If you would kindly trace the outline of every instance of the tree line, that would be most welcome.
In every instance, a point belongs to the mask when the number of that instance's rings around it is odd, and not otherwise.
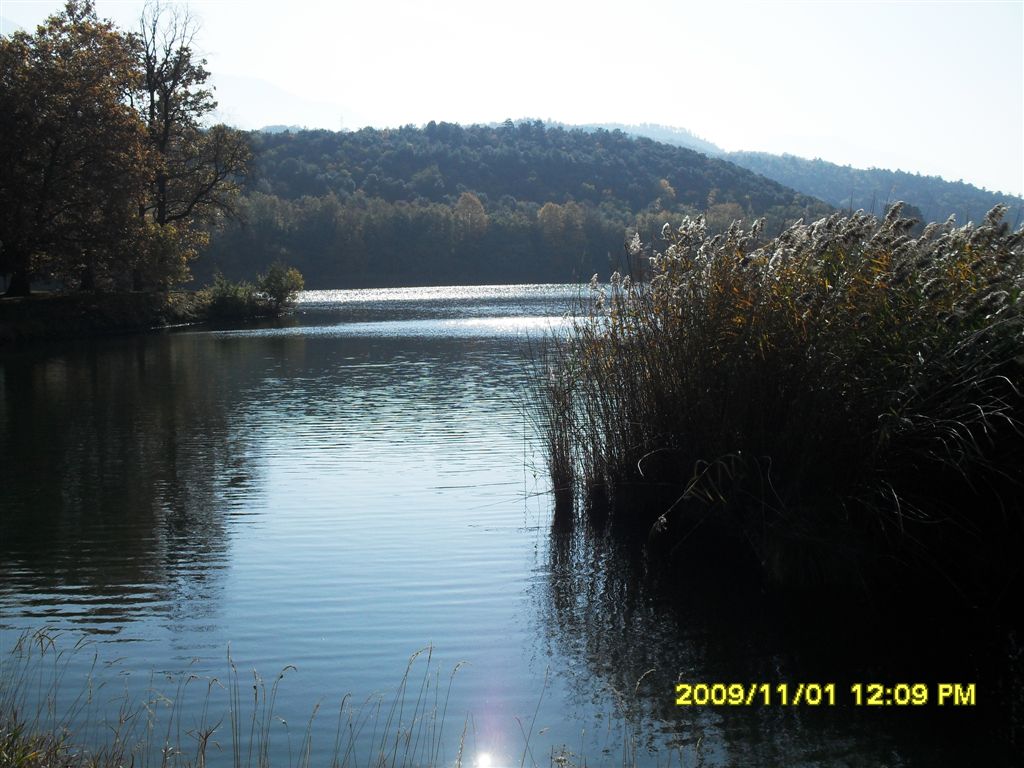
[[[624,244],[637,231],[652,242],[667,221],[677,226],[686,215],[704,214],[713,228],[725,228],[736,218],[766,217],[775,231],[799,218],[817,218],[831,210],[827,205],[722,160],[617,131],[566,129],[534,121],[507,122],[493,126],[440,123],[380,130],[367,128],[354,132],[305,131],[252,134],[254,160],[239,206],[241,217],[214,234],[200,274],[208,277],[216,266],[230,276],[243,276],[251,263],[264,264],[280,258],[298,266],[311,286],[325,287],[464,282],[569,281],[626,267]]]
[[[232,128],[205,123],[216,104],[208,84],[209,73],[193,48],[197,26],[185,10],[152,2],[145,7],[137,32],[126,32],[97,17],[92,0],[68,0],[63,11],[48,18],[34,33],[18,32],[0,39],[0,273],[9,276],[6,295],[27,295],[34,280],[82,289],[164,289],[189,277],[189,263],[207,243],[212,226],[234,210],[235,197],[251,156],[247,135]]]
[[[919,210],[924,221],[945,221],[951,214],[962,224],[982,221],[989,210],[998,205],[1008,206],[1008,224],[1018,227],[1024,214],[1024,200],[1019,197],[981,189],[963,181],[946,181],[939,177],[876,168],[864,169],[842,166],[819,159],[810,160],[790,155],[774,155],[757,152],[733,152],[726,156],[736,164],[848,211],[862,210],[873,215],[881,215],[893,202],[902,201],[912,204]]]
[[[71,0],[34,32],[0,38],[0,268],[8,295],[28,295],[33,282],[75,290],[161,290],[188,280],[194,265],[198,278],[210,283],[217,272],[239,280],[284,261],[299,268],[311,287],[480,282],[568,281],[632,268],[623,246],[636,232],[652,243],[667,221],[675,227],[687,216],[703,214],[713,229],[725,229],[734,219],[766,217],[771,231],[798,219],[819,218],[829,206],[725,161],[616,130],[567,129],[529,120],[487,126],[444,123],[344,132],[248,133],[208,122],[215,105],[205,62],[193,51],[197,26],[181,6],[147,5],[136,31],[126,32],[97,17],[92,0]]]
[[[590,130],[602,128],[617,128],[632,136],[642,136],[668,144],[690,148],[709,156],[726,160],[802,193],[819,199],[848,212],[863,210],[872,215],[880,215],[898,200],[912,207],[921,221],[944,221],[953,214],[960,223],[979,222],[996,205],[1007,205],[1009,222],[1019,225],[1024,217],[1024,200],[1020,196],[991,191],[960,180],[948,181],[939,177],[888,169],[843,166],[817,158],[812,160],[788,154],[778,155],[763,152],[741,151],[728,152],[685,129],[653,125],[597,124],[585,127]]]

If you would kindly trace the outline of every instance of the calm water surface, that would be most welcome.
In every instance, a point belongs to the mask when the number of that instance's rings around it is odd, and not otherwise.
[[[556,331],[579,289],[573,285],[306,292],[294,316],[270,327],[201,330],[70,343],[0,356],[3,535],[0,544],[0,638],[6,658],[21,632],[46,627],[59,632],[65,648],[86,637],[86,650],[67,654],[62,696],[75,694],[89,679],[139,696],[176,686],[164,673],[229,680],[228,650],[248,691],[254,668],[269,685],[290,664],[276,696],[272,751],[281,764],[293,761],[315,704],[323,703],[313,727],[313,757],[330,762],[341,701],[371,724],[355,738],[359,765],[368,761],[383,722],[415,652],[401,720],[428,725],[435,749],[414,753],[450,765],[462,749],[467,765],[547,764],[562,744],[590,765],[621,764],[625,755],[643,765],[940,765],[951,744],[931,737],[932,725],[903,711],[879,718],[849,709],[674,708],[673,681],[743,682],[835,677],[834,660],[794,651],[789,639],[806,628],[732,610],[716,600],[667,604],[634,578],[629,556],[583,533],[552,533],[552,504],[523,397],[532,374],[527,353]],[[180,697],[188,722],[197,722],[207,688],[195,683]],[[215,686],[211,707],[227,707],[227,697]],[[230,764],[230,752],[210,750],[217,763]]]

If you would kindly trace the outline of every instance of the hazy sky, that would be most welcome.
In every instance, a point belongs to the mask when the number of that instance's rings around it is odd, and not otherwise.
[[[653,123],[686,128],[728,150],[745,149],[794,154],[862,167],[900,168],[1018,194],[1024,192],[1024,0],[957,2],[718,2],[510,0],[352,1],[193,0],[188,7],[203,22],[198,42],[209,62],[224,121],[246,128],[277,124],[350,129],[443,121],[467,123],[538,117],[572,124],[588,122]],[[14,23],[30,29],[64,4],[59,0],[0,0],[3,33]],[[133,0],[96,0],[98,14],[134,29],[142,4]]]

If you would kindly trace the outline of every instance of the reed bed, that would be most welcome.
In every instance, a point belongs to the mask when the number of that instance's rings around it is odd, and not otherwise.
[[[702,217],[662,231],[663,245],[650,256],[650,280],[640,283],[613,274],[608,287],[592,282],[590,298],[549,360],[537,405],[560,517],[570,508],[642,540],[650,559],[680,567],[749,568],[767,583],[812,586],[845,584],[875,590],[896,584],[939,585],[971,601],[997,605],[1021,589],[1024,480],[1024,230],[1010,231],[998,206],[980,224],[930,223],[918,236],[897,203],[881,221],[862,212],[795,224],[775,238],[763,238],[761,221],[711,236]],[[645,249],[636,238],[629,247],[635,256]]]
[[[206,768],[212,766],[247,768],[490,768],[490,753],[480,751],[474,715],[467,713],[454,733],[449,704],[456,677],[464,661],[442,676],[430,646],[413,653],[396,689],[358,701],[347,693],[333,709],[312,702],[308,719],[293,728],[283,716],[277,698],[282,685],[297,669],[289,664],[269,681],[254,670],[242,672],[228,650],[226,673],[222,680],[193,670],[150,674],[144,693],[130,690],[118,660],[103,661],[85,637],[70,645],[66,634],[45,629],[24,633],[0,658],[0,768]],[[616,692],[615,711],[624,716],[617,757],[610,747],[616,742],[609,722],[608,748],[594,760],[567,745],[543,747],[536,742],[547,729],[536,722],[548,679],[530,719],[513,718],[522,740],[522,753],[494,768],[580,768],[589,764],[634,768],[640,762],[641,738],[625,716],[633,700]],[[668,768],[692,758],[673,748],[653,765]]]
[[[23,634],[0,662],[0,767],[5,768],[111,768],[125,766],[172,768],[204,768],[209,765],[251,768],[326,766],[330,768],[405,768],[446,765],[462,768],[467,729],[459,736],[456,754],[446,753],[444,728],[452,682],[461,665],[456,666],[445,681],[431,661],[431,647],[414,653],[396,690],[386,695],[376,695],[360,703],[345,695],[334,712],[321,715],[321,703],[313,704],[308,720],[293,731],[277,708],[278,688],[295,668],[288,665],[269,681],[253,670],[241,673],[229,650],[224,680],[188,671],[151,675],[144,696],[118,685],[117,662],[101,662],[95,652],[85,679],[79,679],[82,657],[92,651],[84,640],[68,646],[61,634],[43,630]],[[326,729],[316,728],[318,716],[337,718]],[[321,736],[329,731],[331,745],[315,740],[314,731]]]

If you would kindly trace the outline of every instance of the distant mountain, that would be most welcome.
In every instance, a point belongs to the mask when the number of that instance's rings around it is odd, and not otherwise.
[[[290,125],[270,125],[261,127],[256,131],[259,133],[273,134],[286,133],[297,133],[301,131],[306,130],[306,126]]]
[[[738,165],[827,202],[841,209],[863,210],[880,215],[891,201],[903,200],[917,207],[927,221],[943,221],[953,214],[960,223],[981,220],[986,212],[997,204],[1006,204],[1010,209],[1009,221],[1013,226],[1020,225],[1024,198],[984,190],[963,181],[950,182],[938,177],[879,169],[860,169],[835,164],[820,159],[810,160],[786,154],[781,156],[756,152],[732,152],[724,157]]]
[[[319,101],[307,98],[269,81],[248,75],[224,72],[217,75],[216,92],[219,105],[216,115],[216,120],[244,129],[259,129],[262,125],[275,129],[283,127],[295,130],[300,126],[321,126],[342,127],[342,106],[329,100]]]
[[[624,260],[624,244],[638,230],[645,243],[656,246],[664,223],[678,224],[683,216],[705,213],[712,228],[723,228],[736,218],[767,217],[769,233],[798,218],[817,218],[832,210],[828,205],[728,162],[688,149],[600,128],[565,130],[535,120],[489,126],[441,123],[381,130],[368,128],[350,132],[311,131],[250,133],[256,158],[241,206],[245,224],[234,223],[214,235],[207,257],[195,265],[202,278],[216,266],[230,277],[250,275],[281,257],[301,269],[310,287],[587,280],[594,272],[606,276],[614,269],[631,270],[645,262]]]
[[[577,128],[590,131],[599,129],[610,131],[620,131],[630,136],[648,138],[662,143],[691,149],[713,157],[723,156],[727,153],[715,144],[698,136],[685,128],[663,126],[656,124],[645,123],[637,125],[631,125],[616,123],[604,123],[584,124],[573,126],[557,123],[547,123],[550,125],[567,129]]]
[[[726,152],[711,142],[696,136],[686,129],[646,124],[631,126],[614,126],[607,124],[604,128],[616,127],[629,134],[688,148],[729,161],[786,186],[824,201],[840,209],[866,211],[880,216],[892,202],[901,200],[917,208],[926,221],[944,221],[953,214],[959,222],[978,221],[994,206],[1001,203],[1010,207],[1009,223],[1021,224],[1024,207],[1024,198],[985,190],[962,181],[947,181],[938,177],[875,168],[861,169],[836,164],[820,159],[810,160],[788,154],[779,155],[749,151]],[[595,126],[579,126],[588,130]]]

